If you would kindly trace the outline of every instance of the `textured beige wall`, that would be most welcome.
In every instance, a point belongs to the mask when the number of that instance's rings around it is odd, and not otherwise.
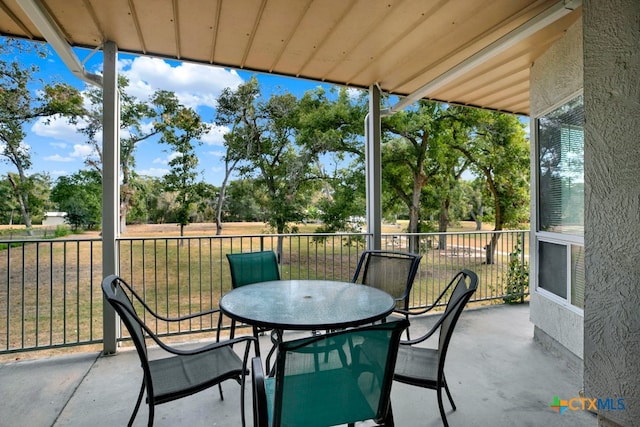
[[[624,397],[626,409],[622,411],[609,411],[601,415],[624,426],[638,426],[640,422],[640,24],[640,0],[584,0],[583,5],[585,125],[585,261],[586,267],[584,372],[585,392],[589,397],[610,398]]]
[[[550,109],[574,96],[582,89],[583,75],[582,22],[578,20],[566,33],[564,37],[557,42],[534,63],[531,70],[531,91],[530,95],[532,118],[536,118]],[[542,331],[555,340],[579,358],[583,358],[583,316],[559,303],[537,293],[533,291],[531,295],[530,315],[532,322]],[[535,159],[532,159],[532,176],[535,177]],[[532,253],[531,265],[535,265],[535,254]],[[533,177],[531,188],[536,189],[536,182]],[[535,190],[532,194],[532,201],[535,200]],[[532,280],[536,281],[536,276],[532,274]],[[532,209],[532,219],[536,210]]]
[[[530,84],[530,92],[531,114],[532,118],[546,112],[551,108],[566,100],[583,88],[583,41],[582,22],[578,21],[568,29],[565,35],[536,60],[531,69]]]

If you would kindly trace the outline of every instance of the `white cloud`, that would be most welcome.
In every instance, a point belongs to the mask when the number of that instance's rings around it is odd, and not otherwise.
[[[37,136],[50,138],[67,143],[81,143],[86,141],[86,137],[77,130],[87,125],[81,121],[76,124],[69,123],[67,119],[61,116],[52,116],[48,121],[44,118],[39,118],[30,129]]]
[[[149,122],[145,122],[141,123],[140,128],[142,132],[142,133],[147,134],[152,132],[153,131],[154,123],[153,121],[147,121]]]
[[[217,97],[225,87],[236,88],[243,81],[236,71],[213,66],[208,66],[189,63],[181,63],[175,66],[162,59],[146,57],[137,57],[132,60],[125,60],[119,61],[120,72],[129,79],[130,85],[128,89],[129,93],[144,101],[157,89],[161,89],[175,92],[181,103],[194,109],[200,106],[215,107]]]
[[[67,144],[63,142],[50,142],[49,145],[53,147],[58,148],[65,149],[67,146]]]
[[[211,124],[211,130],[201,138],[202,142],[208,145],[213,145],[224,146],[224,135],[230,132],[229,127],[219,125]]]
[[[73,158],[69,157],[64,157],[58,154],[54,154],[56,155],[47,156],[44,158],[46,161],[59,162],[72,162],[73,160]]]
[[[72,157],[79,158],[85,158],[96,154],[94,149],[95,148],[87,144],[74,144],[73,148],[74,148],[73,152],[69,155]]]
[[[169,171],[168,169],[160,168],[150,168],[146,169],[136,170],[139,175],[155,177],[161,177],[168,173]]]
[[[348,95],[350,99],[355,100],[353,99],[358,99],[363,94],[364,90],[359,88],[348,87],[346,91],[347,91],[347,95]]]
[[[172,152],[167,156],[167,160],[168,162],[182,156],[183,154],[179,152]]]
[[[226,153],[224,151],[220,151],[219,150],[215,151],[208,151],[207,154],[217,157],[223,157]]]
[[[61,176],[68,175],[68,172],[65,170],[53,170],[52,172],[51,170],[51,175],[54,176]]]
[[[153,164],[168,165],[169,162],[174,159],[181,156],[182,154],[178,152],[173,152],[169,154],[164,158],[158,157],[156,157],[152,162]]]

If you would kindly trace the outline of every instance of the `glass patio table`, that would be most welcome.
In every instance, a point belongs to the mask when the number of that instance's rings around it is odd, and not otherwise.
[[[236,288],[223,296],[220,301],[220,308],[223,313],[233,319],[250,325],[273,329],[276,333],[276,337],[271,336],[274,345],[267,358],[267,371],[270,357],[282,336],[282,330],[310,331],[339,329],[358,326],[380,320],[391,314],[396,305],[395,300],[388,294],[378,289],[364,285],[347,282],[324,280],[279,280],[257,283]]]
[[[366,324],[382,319],[389,315],[395,307],[395,301],[390,295],[378,289],[363,285],[346,282],[323,280],[279,280],[258,283],[235,288],[220,299],[220,309],[226,315],[234,319],[251,325],[282,330],[305,330],[338,329]]]

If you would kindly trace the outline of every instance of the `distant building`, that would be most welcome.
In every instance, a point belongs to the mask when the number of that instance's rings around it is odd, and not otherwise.
[[[65,212],[46,212],[42,224],[44,226],[56,226],[65,224],[65,218],[68,214]]]

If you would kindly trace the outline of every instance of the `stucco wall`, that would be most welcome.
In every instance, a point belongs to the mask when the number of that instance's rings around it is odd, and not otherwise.
[[[583,66],[582,21],[578,22],[568,29],[564,37],[557,42],[534,63],[531,69],[531,113],[532,119],[548,111],[553,107],[575,95],[582,89],[583,81]],[[530,314],[532,322],[537,326],[536,333],[544,332],[579,358],[583,358],[583,316],[559,303],[533,291],[531,295]],[[532,182],[531,188],[535,189],[537,185],[535,178],[535,155],[532,155]],[[532,250],[531,266],[535,266],[535,255]],[[535,201],[535,190],[532,194],[532,201]],[[532,218],[535,218],[535,209],[532,209]],[[536,281],[536,276],[532,274],[532,280]]]
[[[583,4],[584,44],[585,150],[585,263],[586,267],[584,377],[586,394],[595,398],[625,398],[625,411],[607,411],[603,416],[624,426],[638,425],[640,418],[640,27],[640,2],[636,0],[585,0]]]

